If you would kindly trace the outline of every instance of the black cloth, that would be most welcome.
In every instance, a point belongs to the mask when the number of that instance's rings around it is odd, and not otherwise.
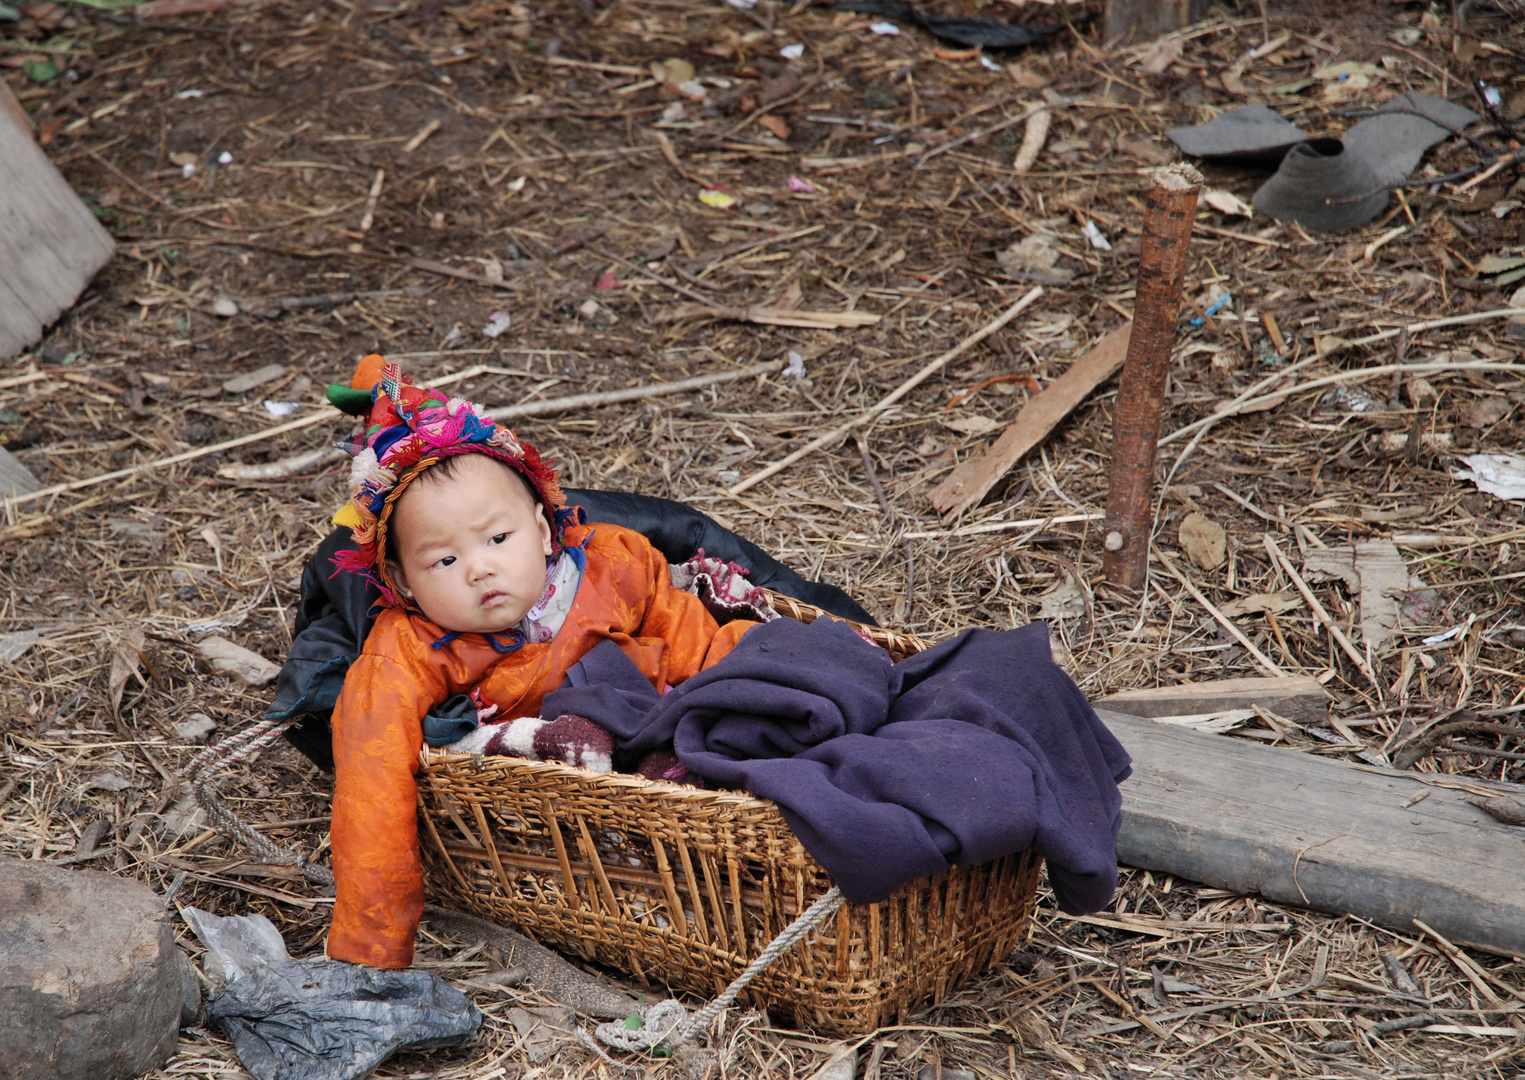
[[[349,529],[339,528],[326,537],[303,570],[293,643],[277,680],[275,697],[265,716],[272,719],[303,718],[286,732],[286,739],[322,769],[333,771],[329,718],[351,662],[358,656],[371,627],[370,611],[380,598],[376,588],[357,574],[333,572],[333,558],[339,550],[353,550]],[[747,568],[749,581],[822,608],[836,616],[873,625],[873,618],[839,587],[807,580],[757,547],[693,508],[671,500],[622,492],[564,489],[569,504],[583,506],[590,521],[618,524],[643,534],[671,563],[683,563],[703,549],[706,554]]]
[[[842,0],[834,5],[835,10],[880,16],[917,24],[940,38],[968,47],[1003,48],[1022,47],[1058,31],[1061,27],[1053,25],[1045,26],[980,19],[940,16],[922,12],[905,0]]]
[[[880,902],[906,881],[1030,848],[1044,857],[1060,908],[1073,914],[1099,910],[1108,905],[1116,885],[1115,841],[1120,822],[1119,782],[1130,774],[1129,757],[1067,675],[1052,661],[1044,623],[1012,631],[971,630],[897,664],[842,623],[823,619],[809,625],[784,618],[750,630],[726,658],[660,697],[614,643],[602,643],[571,669],[563,687],[547,696],[544,713],[582,715],[610,729],[623,753],[633,756],[671,744],[682,763],[708,781],[776,801],[792,831],[854,903]]]

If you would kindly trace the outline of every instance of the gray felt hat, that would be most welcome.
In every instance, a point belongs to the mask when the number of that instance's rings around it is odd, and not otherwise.
[[[1279,221],[1299,223],[1310,228],[1326,231],[1339,231],[1358,227],[1379,215],[1388,205],[1389,193],[1365,159],[1352,154],[1340,139],[1313,139],[1293,147],[1286,155],[1278,171],[1254,195],[1253,204],[1256,209]]]
[[[1408,92],[1386,103],[1371,117],[1360,122],[1346,132],[1343,139],[1347,153],[1365,159],[1380,184],[1395,184],[1407,179],[1418,165],[1425,151],[1480,118],[1465,107],[1421,93]]]
[[[1198,157],[1280,158],[1290,147],[1307,139],[1307,135],[1264,104],[1251,104],[1219,114],[1205,124],[1168,129],[1165,134],[1185,152]]]

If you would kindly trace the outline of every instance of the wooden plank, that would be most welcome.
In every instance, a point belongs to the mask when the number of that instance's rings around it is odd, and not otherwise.
[[[33,140],[29,125],[16,119],[17,106],[7,86],[0,86],[0,158],[0,359],[13,357],[41,338],[47,326],[72,305],[95,274],[114,254],[114,242]]]
[[[1328,721],[1328,696],[1322,685],[1309,675],[1278,678],[1258,677],[1229,679],[1164,687],[1121,691],[1095,703],[1133,716],[1154,717],[1201,714],[1258,706],[1302,724],[1323,725]]]
[[[1525,958],[1525,828],[1504,826],[1467,801],[1469,793],[1425,784],[1413,774],[1361,768],[1300,752],[1156,724],[1149,720],[1102,709],[1097,712],[1133,757],[1134,775],[1122,785],[1124,804],[1117,854],[1121,864],[1173,874],[1195,882],[1325,911],[1351,914],[1412,934],[1416,917],[1456,943]],[[1466,787],[1519,791],[1518,787],[1468,780]]]
[[[1049,386],[1031,399],[985,455],[961,464],[929,494],[930,501],[947,519],[978,503],[1012,466],[1031,450],[1043,442],[1058,424],[1095,389],[1117,372],[1125,359],[1132,323],[1126,323],[1105,336]]]

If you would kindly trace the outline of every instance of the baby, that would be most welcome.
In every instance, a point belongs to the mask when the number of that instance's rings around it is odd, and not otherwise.
[[[665,558],[638,533],[606,523],[591,528],[564,501],[554,472],[531,446],[485,417],[472,403],[413,385],[397,367],[371,355],[362,360],[348,388],[331,388],[336,405],[368,407],[367,427],[353,441],[352,497],[333,521],[351,528],[357,549],[336,558],[339,570],[363,574],[380,588],[382,609],[345,681],[332,717],[335,784],[331,839],[337,895],[327,951],[331,958],[386,968],[409,966],[423,901],[414,777],[428,712],[452,697],[469,694],[496,722],[538,716],[544,696],[557,688],[569,668],[601,641],[613,641],[661,693],[726,656],[752,622],[736,619],[721,627],[696,596],[673,587]]]

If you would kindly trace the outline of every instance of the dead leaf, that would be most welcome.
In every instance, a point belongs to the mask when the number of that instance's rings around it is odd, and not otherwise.
[[[527,1009],[515,1007],[508,1010],[507,1016],[521,1038],[531,1065],[538,1065],[549,1059],[560,1047],[577,1042],[572,1008],[543,1008]]]
[[[1116,144],[1118,150],[1150,165],[1166,165],[1176,160],[1177,154],[1145,137],[1134,135],[1121,137]]]
[[[223,557],[223,545],[220,537],[211,526],[207,526],[200,533],[201,538],[206,541],[213,552],[216,560],[218,573],[224,572]]]
[[[134,786],[130,781],[113,772],[104,772],[92,778],[85,783],[82,790],[86,791],[95,790],[101,790],[111,792],[118,792],[130,789]]]
[[[1219,189],[1207,189],[1202,192],[1201,201],[1222,213],[1233,216],[1239,216],[1250,218],[1254,215],[1254,208],[1231,192]]]
[[[260,655],[221,637],[211,636],[196,644],[196,650],[216,671],[233,675],[250,686],[263,686],[275,680],[281,669]]]
[[[1181,548],[1191,562],[1199,568],[1205,570],[1214,570],[1226,561],[1226,535],[1223,528],[1200,513],[1192,512],[1181,521],[1178,535]]]
[[[115,644],[108,679],[108,696],[114,716],[119,714],[121,703],[129,677],[137,676],[140,684],[147,687],[140,673],[145,636],[141,628],[132,625],[121,632]]]
[[[26,630],[0,636],[0,662],[13,663],[18,660],[35,644],[40,640],[40,634],[35,630]]]
[[[997,255],[997,261],[1003,270],[1012,275],[1026,274],[1053,283],[1067,282],[1075,278],[1075,272],[1058,266],[1060,253],[1046,236],[1036,233],[1015,242]]]
[[[1041,620],[1062,620],[1066,618],[1077,618],[1085,614],[1086,608],[1084,593],[1072,576],[1064,571],[1062,582],[1040,596],[1040,609],[1038,617]]]
[[[673,58],[659,62],[651,62],[649,69],[655,81],[676,86],[694,79],[696,70],[689,61],[681,58]]]
[[[1303,606],[1303,601],[1300,595],[1291,591],[1252,594],[1220,605],[1220,609],[1225,616],[1233,617],[1247,614],[1267,612],[1277,614]]]
[[[773,115],[766,115],[758,119],[758,124],[781,140],[787,140],[793,131],[783,118]]]
[[[1085,1062],[1058,1042],[1049,1024],[1035,1009],[1022,1009],[1013,1019],[1018,1037],[1024,1046],[1061,1062],[1081,1072],[1085,1072]]]
[[[1423,583],[1411,575],[1392,540],[1380,538],[1360,542],[1353,547],[1345,546],[1308,550],[1303,573],[1311,580],[1342,579],[1350,591],[1359,593],[1361,641],[1375,653],[1380,653],[1398,629],[1401,599],[1413,589],[1422,588]]]
[[[999,422],[984,416],[977,415],[942,421],[943,426],[962,433],[972,435],[981,435],[997,430],[1002,426]]]
[[[1146,71],[1152,74],[1161,74],[1182,56],[1184,51],[1184,41],[1179,37],[1172,36],[1159,39],[1143,54],[1138,63]]]

